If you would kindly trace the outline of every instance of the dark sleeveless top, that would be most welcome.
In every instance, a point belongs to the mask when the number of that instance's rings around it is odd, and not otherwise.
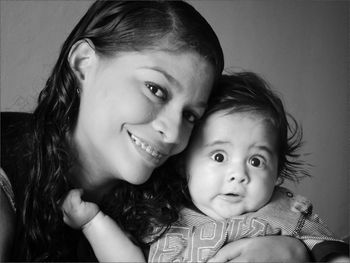
[[[30,113],[8,112],[1,112],[1,167],[9,180],[11,186],[4,193],[13,191],[14,196],[14,200],[11,200],[11,193],[7,193],[10,203],[13,201],[16,211],[16,231],[11,257],[11,261],[26,261],[24,253],[24,227],[21,220],[21,216],[23,209],[24,196],[26,185],[28,181],[28,173],[30,168],[26,161],[25,155],[29,153],[28,141],[26,139],[26,135],[30,134],[32,127],[32,116]],[[55,261],[89,261],[87,262],[96,261],[96,259],[89,244],[80,231],[71,229],[68,226],[61,231],[67,231],[72,239],[67,241],[64,250],[68,252],[60,258],[52,259]],[[1,185],[2,189],[8,187],[5,181],[5,185]],[[31,259],[32,262],[37,259]]]

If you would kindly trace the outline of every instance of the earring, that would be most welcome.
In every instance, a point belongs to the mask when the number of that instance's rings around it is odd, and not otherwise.
[[[78,96],[80,96],[80,92],[81,94],[80,89],[79,87],[78,87],[77,86],[76,91]]]

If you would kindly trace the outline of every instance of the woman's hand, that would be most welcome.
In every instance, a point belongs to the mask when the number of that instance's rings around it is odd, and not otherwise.
[[[63,213],[63,219],[66,224],[73,228],[77,229],[81,228],[95,217],[100,210],[96,204],[89,202],[83,201],[81,198],[83,191],[80,189],[73,189],[68,193],[63,202],[61,206]]]
[[[232,242],[226,245],[218,251],[216,255],[207,262],[304,262],[309,261],[308,251],[301,241],[295,238],[284,236],[268,236],[264,237],[247,238]]]

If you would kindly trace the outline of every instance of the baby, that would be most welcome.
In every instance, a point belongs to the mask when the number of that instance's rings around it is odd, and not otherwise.
[[[281,100],[270,90],[265,82],[254,73],[245,72],[222,77],[220,87],[211,102],[205,115],[193,133],[189,146],[183,154],[177,170],[186,179],[182,190],[188,201],[180,213],[179,218],[157,241],[152,244],[148,258],[148,262],[207,262],[224,244],[243,238],[271,235],[286,235],[301,239],[310,250],[318,243],[326,240],[339,241],[313,212],[311,203],[301,196],[297,196],[280,186],[286,178],[298,182],[302,176],[308,175],[302,167],[303,163],[296,152],[301,143],[301,133],[294,119],[286,114]],[[133,249],[135,250],[133,261],[144,261],[139,249],[126,237],[113,220],[103,214],[96,205],[81,200],[81,192],[72,189],[63,204],[65,222],[72,227],[81,228],[92,246],[99,261],[114,261],[114,254]],[[288,121],[288,117],[293,121],[293,125]]]

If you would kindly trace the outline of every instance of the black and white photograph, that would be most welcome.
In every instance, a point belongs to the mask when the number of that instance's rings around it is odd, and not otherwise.
[[[93,0],[0,0],[0,90],[1,104],[0,223],[0,262],[322,262],[349,262],[350,88],[350,1],[340,0]]]

